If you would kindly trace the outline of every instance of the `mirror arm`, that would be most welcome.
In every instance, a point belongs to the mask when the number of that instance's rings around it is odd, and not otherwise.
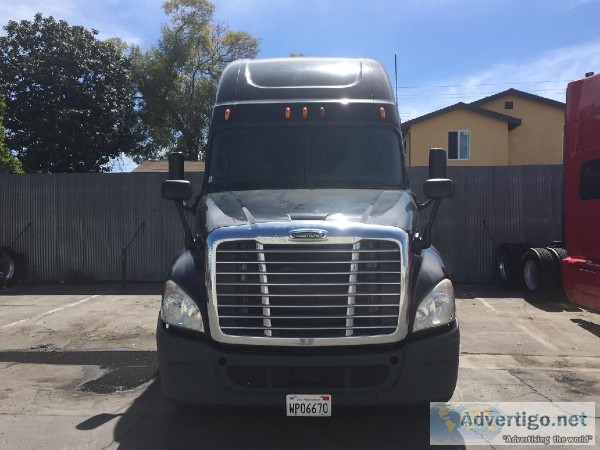
[[[422,203],[418,203],[417,201],[417,208],[420,212],[420,210],[428,208],[433,202],[431,199],[429,199]]]
[[[182,204],[183,209],[188,212],[193,213],[191,214],[195,215],[196,208],[197,206],[197,202],[194,203],[190,206],[187,201],[184,201]]]
[[[431,247],[431,232],[434,221],[441,203],[441,199],[437,199],[435,200],[429,200],[425,203],[433,202],[433,208],[430,213],[422,235],[422,237],[418,232],[413,241],[413,248],[415,253],[418,253],[422,250]]]
[[[191,206],[188,206],[188,202],[186,202],[184,206],[186,210],[190,212],[195,216],[198,208],[198,206],[201,200],[201,196],[199,195],[198,195]]]
[[[184,207],[183,201],[175,201],[176,205],[179,215],[181,221],[184,228],[185,236],[185,247],[188,249],[192,249],[194,246],[194,240],[191,228],[185,216],[184,210],[188,208]]]

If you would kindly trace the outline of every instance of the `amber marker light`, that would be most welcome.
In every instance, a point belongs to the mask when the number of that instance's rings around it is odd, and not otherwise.
[[[324,107],[320,107],[320,117],[323,118],[324,118],[325,114],[325,110]]]
[[[286,119],[290,119],[291,115],[291,111],[290,107],[286,107],[285,112],[285,117]]]
[[[226,121],[228,121],[230,117],[230,112],[231,112],[229,108],[225,110],[225,112],[224,117]]]
[[[308,111],[307,107],[303,107],[302,110],[302,115],[304,119],[306,119],[308,115]]]
[[[384,107],[381,107],[379,111],[380,113],[381,118],[384,119],[385,119],[386,115],[386,112]]]

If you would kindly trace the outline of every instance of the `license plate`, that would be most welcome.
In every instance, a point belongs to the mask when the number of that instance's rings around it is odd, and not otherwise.
[[[320,417],[327,417],[331,416],[331,395],[323,394],[292,394],[286,396],[286,404],[287,416]]]

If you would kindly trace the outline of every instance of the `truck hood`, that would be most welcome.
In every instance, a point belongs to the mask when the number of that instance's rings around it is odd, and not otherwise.
[[[207,235],[216,228],[274,221],[280,222],[304,220],[345,221],[358,223],[384,225],[398,227],[410,233],[417,227],[417,209],[411,194],[403,190],[345,189],[297,189],[293,190],[257,190],[220,192],[206,195],[199,201],[195,234]]]

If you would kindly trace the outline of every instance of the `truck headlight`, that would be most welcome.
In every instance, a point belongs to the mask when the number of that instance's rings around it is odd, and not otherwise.
[[[413,327],[413,331],[417,331],[444,325],[452,321],[455,316],[455,298],[452,284],[449,279],[445,279],[440,282],[423,297],[417,309]]]
[[[160,314],[161,319],[167,324],[196,331],[204,332],[204,326],[201,313],[197,305],[191,297],[177,284],[173,281],[169,280],[165,284]]]

